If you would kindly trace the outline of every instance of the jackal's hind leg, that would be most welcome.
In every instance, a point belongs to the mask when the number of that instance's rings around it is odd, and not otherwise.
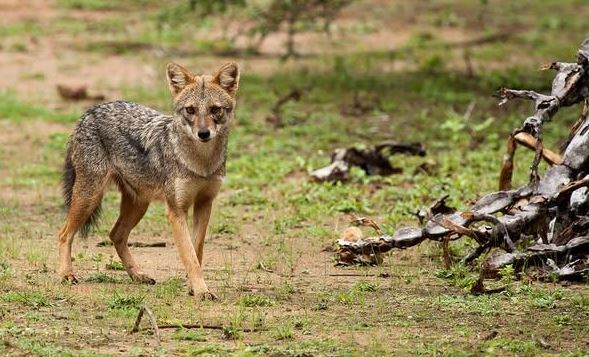
[[[93,212],[101,202],[103,194],[104,184],[96,181],[92,184],[87,184],[79,180],[74,184],[71,202],[64,225],[59,233],[59,273],[63,282],[77,283],[78,281],[73,271],[72,261],[71,257],[72,243],[75,235],[82,227]]]
[[[110,238],[113,242],[118,255],[131,279],[138,282],[151,285],[155,284],[155,280],[143,273],[134,259],[128,247],[128,238],[131,231],[143,217],[149,205],[149,202],[139,201],[127,193],[123,189],[121,200],[119,217],[110,233]]]

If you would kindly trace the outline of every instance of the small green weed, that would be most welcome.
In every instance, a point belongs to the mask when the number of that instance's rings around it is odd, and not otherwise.
[[[182,279],[177,277],[173,277],[168,279],[163,282],[156,285],[156,289],[155,296],[159,298],[173,298],[177,296],[182,293],[185,288],[184,283],[184,279]]]
[[[120,271],[124,271],[125,269],[124,264],[123,266],[122,262],[115,260],[110,260],[110,261],[106,263],[105,267],[107,270]]]
[[[197,341],[199,342],[206,341],[206,337],[202,330],[190,330],[182,328],[177,330],[173,333],[171,338],[175,340],[188,341]]]
[[[555,315],[553,318],[555,323],[560,326],[570,325],[572,320],[571,316],[567,314],[561,314],[559,315]]]
[[[365,281],[361,281],[357,283],[352,287],[352,290],[359,292],[373,292],[378,291],[379,287],[376,283],[372,282]]]
[[[122,295],[115,291],[112,296],[108,299],[106,303],[109,308],[115,310],[138,310],[143,302],[145,297],[135,296],[130,296],[132,295],[126,296]]]
[[[293,329],[294,325],[290,319],[287,319],[287,320],[280,323],[276,326],[273,332],[273,337],[277,340],[281,340],[292,339],[294,335],[294,333]]]
[[[116,277],[103,273],[94,273],[86,278],[85,281],[91,283],[119,283],[122,281]]]
[[[11,275],[11,268],[10,264],[6,261],[2,260],[0,260],[0,280],[6,279],[10,277]]]
[[[193,345],[182,347],[181,350],[184,353],[189,356],[215,356],[224,355],[228,354],[222,345],[216,344],[200,344],[198,345]]]
[[[12,291],[6,293],[1,297],[2,301],[9,303],[18,303],[35,308],[51,306],[48,296],[43,294],[40,292],[20,292]]]
[[[456,264],[448,269],[440,269],[434,272],[434,276],[448,281],[450,285],[460,287],[466,289],[464,290],[470,289],[477,279],[477,274],[469,270],[469,268],[464,265],[460,264]]]
[[[6,92],[0,92],[0,119],[6,119],[17,123],[26,120],[39,119],[54,122],[72,122],[78,119],[78,113],[71,112],[69,113],[64,113],[51,110],[44,107],[36,106],[32,104],[21,101],[13,94]]]
[[[268,297],[260,295],[252,294],[245,294],[240,297],[239,304],[248,307],[257,307],[255,306],[262,307],[272,306],[276,303],[274,300]]]
[[[486,341],[483,345],[482,349],[487,353],[492,355],[497,354],[501,354],[501,352],[508,352],[517,355],[531,356],[535,356],[539,354],[539,348],[536,342],[532,340],[501,339],[493,339],[495,340]]]

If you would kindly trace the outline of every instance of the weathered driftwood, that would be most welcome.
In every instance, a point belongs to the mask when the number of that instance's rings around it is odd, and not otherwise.
[[[358,148],[356,147],[335,149],[332,155],[330,165],[311,172],[311,176],[314,180],[322,182],[327,181],[347,181],[350,177],[350,169],[354,166],[360,167],[368,175],[378,175],[385,176],[402,172],[401,168],[392,166],[389,160],[388,155],[400,153],[401,154],[425,156],[426,151],[423,145],[419,143],[402,144],[390,141],[385,141],[369,149]]]
[[[514,98],[533,100],[535,104],[534,114],[525,119],[523,126],[512,133],[508,141],[508,151],[504,159],[500,179],[501,191],[485,195],[467,212],[436,212],[430,209],[429,213],[421,214],[422,226],[418,228],[401,228],[393,236],[385,235],[353,241],[339,240],[339,258],[348,262],[363,261],[358,257],[414,246],[427,239],[444,242],[466,236],[470,237],[479,245],[461,260],[465,263],[470,263],[493,248],[501,248],[505,253],[492,257],[483,267],[483,274],[491,274],[506,265],[513,264],[517,269],[533,264],[548,264],[548,257],[555,263],[551,270],[558,271],[559,276],[576,276],[587,267],[589,259],[588,238],[584,236],[589,226],[589,195],[586,186],[589,186],[589,124],[586,104],[577,124],[573,127],[562,156],[545,149],[542,144],[542,126],[556,114],[560,108],[586,102],[589,95],[589,38],[578,49],[577,63],[555,62],[544,68],[556,70],[550,95],[524,90],[501,89],[498,93],[501,105]],[[516,142],[535,150],[536,155],[530,169],[530,180],[527,185],[516,189],[511,189],[511,178]],[[532,238],[544,244],[529,247],[525,253],[515,252],[515,244],[525,238]],[[551,165],[540,179],[538,173],[538,164],[543,157]]]

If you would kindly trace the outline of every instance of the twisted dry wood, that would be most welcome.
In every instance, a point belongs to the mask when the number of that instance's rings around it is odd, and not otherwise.
[[[385,235],[353,241],[339,240],[339,258],[352,263],[360,256],[387,252],[392,249],[404,249],[418,244],[427,239],[441,242],[465,236],[473,238],[479,245],[462,260],[466,263],[470,263],[486,252],[495,247],[501,248],[519,259],[543,256],[545,263],[548,255],[517,253],[514,245],[524,237],[539,239],[546,243],[566,245],[573,237],[563,238],[564,232],[574,232],[575,223],[589,215],[589,195],[585,188],[589,183],[589,149],[589,123],[586,119],[586,106],[576,129],[572,130],[562,158],[542,146],[542,125],[553,118],[560,108],[586,102],[589,95],[589,38],[578,49],[577,63],[554,62],[545,68],[557,71],[549,95],[527,90],[502,89],[498,93],[501,105],[514,98],[533,100],[535,104],[535,111],[530,117],[526,118],[522,127],[512,133],[502,171],[501,180],[502,191],[489,194],[483,197],[468,211],[432,215],[420,228],[401,228],[393,235]],[[507,189],[511,183],[511,173],[516,142],[535,149],[536,154],[530,170],[530,184],[516,189]],[[584,255],[585,244],[577,244],[567,250],[567,254],[554,255],[562,266],[572,256]],[[541,157],[553,164],[542,177],[538,176],[537,167]],[[498,269],[512,261],[504,257],[486,265],[487,270]],[[485,221],[484,225],[469,227],[479,221]]]

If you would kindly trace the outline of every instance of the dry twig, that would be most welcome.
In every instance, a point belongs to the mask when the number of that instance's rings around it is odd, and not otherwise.
[[[143,304],[140,309],[138,314],[133,328],[130,332],[134,333],[138,332],[141,321],[144,314],[147,314],[150,324],[154,331],[156,337],[157,345],[160,346],[161,344],[161,338],[158,325],[155,316],[151,310],[147,305]]]

